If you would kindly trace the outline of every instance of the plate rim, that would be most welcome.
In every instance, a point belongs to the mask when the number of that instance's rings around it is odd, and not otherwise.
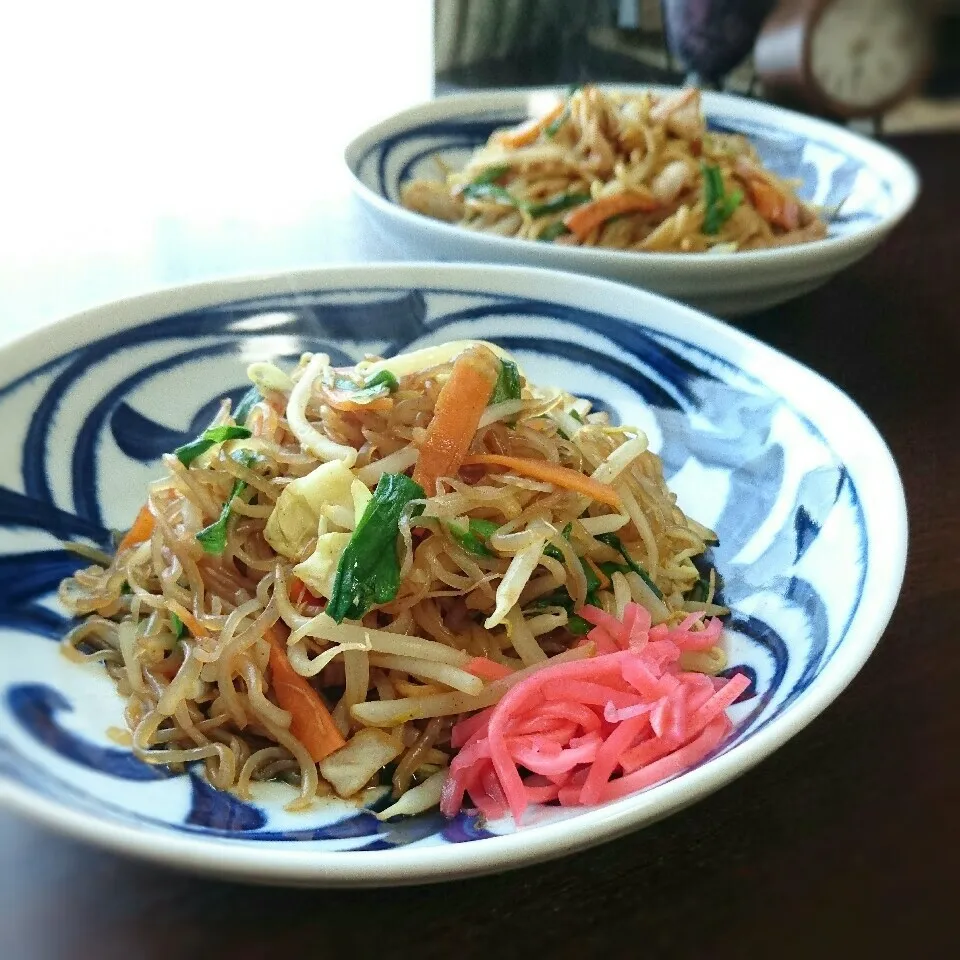
[[[844,236],[826,238],[792,246],[724,254],[654,252],[572,247],[563,247],[558,255],[555,245],[543,245],[542,253],[569,263],[572,268],[586,269],[603,261],[625,268],[632,265],[648,276],[723,270],[745,272],[769,264],[798,267],[845,256],[878,243],[912,210],[920,191],[921,179],[914,165],[896,150],[836,124],[782,107],[734,94],[703,90],[704,107],[731,117],[768,119],[773,125],[805,135],[816,134],[866,162],[862,154],[873,155],[872,167],[882,164],[891,170],[890,179],[903,190],[901,197],[893,196],[893,209],[877,223],[852,230]],[[502,88],[441,96],[397,112],[367,128],[351,140],[341,154],[355,194],[365,203],[411,229],[437,234],[437,242],[463,236],[509,260],[518,243],[530,245],[531,241],[474,232],[408,210],[363,183],[357,169],[364,154],[386,135],[408,128],[410,121],[449,119],[496,108],[501,111],[516,103],[518,109],[527,109],[533,99],[563,94],[564,86]],[[682,87],[655,84],[600,83],[595,86],[608,91],[636,91],[675,92]]]
[[[804,388],[828,399],[858,428],[856,443],[871,454],[871,483],[885,494],[884,532],[889,549],[871,558],[862,595],[878,595],[875,607],[860,603],[845,639],[822,672],[786,711],[725,754],[653,789],[533,830],[461,844],[373,851],[300,850],[242,840],[180,835],[171,829],[138,827],[96,818],[44,796],[0,772],[0,804],[56,831],[117,852],[166,865],[253,882],[326,886],[388,886],[440,881],[516,868],[592,847],[660,819],[716,791],[766,758],[826,709],[858,673],[881,638],[898,599],[906,564],[907,514],[902,483],[893,456],[874,424],[850,397],[815,371],[751,336],[671,299],[608,280],[525,266],[504,267],[486,264],[439,264],[427,261],[344,265],[234,277],[162,288],[100,305],[62,319],[0,347],[0,363],[32,354],[29,368],[0,382],[4,392],[34,369],[73,348],[126,326],[143,324],[175,312],[271,294],[305,292],[352,286],[367,290],[415,286],[514,295],[581,307],[612,301],[598,310],[641,327],[688,340],[743,369],[743,355],[765,360],[764,383],[770,383],[772,370],[791,371],[800,384],[787,390],[779,384],[776,393],[788,399]],[[838,426],[814,421],[832,447]],[[878,542],[869,523],[877,517],[864,510],[869,542]],[[619,303],[636,305],[635,311],[619,309]],[[809,405],[797,407],[809,416]]]

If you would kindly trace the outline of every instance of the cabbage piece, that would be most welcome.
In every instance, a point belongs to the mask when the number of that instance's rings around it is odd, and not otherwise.
[[[315,596],[329,598],[332,594],[333,584],[340,556],[351,539],[351,534],[346,532],[331,532],[319,536],[315,550],[308,558],[294,567],[294,573]]]
[[[404,744],[397,738],[379,729],[363,729],[354,735],[345,746],[327,757],[319,765],[320,773],[331,785],[339,796],[346,798],[358,792],[386,765],[398,757],[404,751]]]
[[[281,493],[265,527],[264,537],[277,553],[293,560],[302,556],[310,540],[317,535],[319,520],[325,505],[340,505],[354,512],[355,506],[351,490],[355,477],[339,460],[323,464],[305,476],[289,483]]]
[[[367,486],[361,480],[354,480],[351,486],[351,493],[353,498],[354,508],[354,521],[353,530],[358,525],[373,495]]]

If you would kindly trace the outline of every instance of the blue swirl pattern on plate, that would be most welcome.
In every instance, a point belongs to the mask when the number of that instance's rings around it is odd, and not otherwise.
[[[829,235],[839,237],[882,221],[891,208],[894,188],[889,181],[855,157],[840,150],[832,143],[798,135],[783,127],[757,120],[739,119],[735,122],[708,116],[708,127],[716,132],[746,135],[756,147],[764,165],[779,176],[802,181],[798,193],[803,199],[830,209],[843,205],[829,223]],[[398,204],[402,183],[413,178],[438,179],[438,169],[434,158],[440,157],[452,170],[460,168],[475,149],[485,143],[495,129],[521,123],[526,118],[512,111],[487,111],[465,119],[436,121],[411,125],[374,143],[357,161],[355,173],[365,185],[386,199]]]
[[[722,752],[776,718],[809,687],[842,642],[857,606],[867,562],[863,512],[851,478],[811,422],[747,372],[690,343],[612,316],[532,299],[446,290],[388,288],[361,293],[339,290],[239,301],[159,319],[94,341],[0,387],[0,412],[16,455],[0,465],[0,725],[0,769],[44,795],[122,822],[243,841],[312,843],[331,850],[384,850],[407,845],[467,842],[512,829],[508,824],[482,826],[465,814],[449,822],[435,813],[387,824],[373,816],[386,800],[378,795],[365,810],[345,804],[322,804],[307,814],[287,814],[278,801],[246,801],[212,789],[196,769],[177,774],[145,763],[106,737],[106,727],[121,720],[120,702],[98,664],[70,664],[55,643],[71,624],[55,600],[56,584],[84,562],[60,545],[68,537],[108,547],[111,528],[128,524],[146,481],[156,474],[158,456],[199,431],[224,395],[235,397],[244,389],[244,364],[256,356],[292,360],[305,350],[327,350],[339,364],[464,336],[494,340],[516,353],[534,381],[563,384],[622,419],[647,428],[684,507],[720,534],[712,558],[724,577],[723,598],[734,610],[727,627],[732,671],[749,675],[752,689],[734,709],[737,730]],[[851,581],[835,582],[838,554]],[[824,549],[834,558],[832,567],[821,562]]]

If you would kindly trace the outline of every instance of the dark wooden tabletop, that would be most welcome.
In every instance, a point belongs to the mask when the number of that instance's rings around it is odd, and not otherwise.
[[[960,602],[960,452],[957,423],[960,412],[960,210],[955,171],[960,164],[960,135],[898,140],[897,144],[919,167],[925,186],[917,209],[880,250],[815,294],[740,323],[750,332],[825,374],[862,405],[891,445],[905,482],[910,516],[910,556],[901,600],[883,640],[859,676],[822,716],[755,770],[683,813],[597,849],[517,872],[439,886],[376,891],[258,889],[173,873],[87,848],[0,812],[0,955],[7,960],[46,958],[338,957],[567,956],[774,957],[960,955],[954,890],[958,859],[957,814],[960,804],[960,644],[951,603]]]

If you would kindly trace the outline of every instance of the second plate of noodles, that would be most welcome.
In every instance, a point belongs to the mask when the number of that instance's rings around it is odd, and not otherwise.
[[[251,781],[285,778],[299,789],[291,808],[305,808],[320,794],[356,797],[386,774],[395,801],[380,817],[415,814],[439,805],[453,814],[467,794],[491,816],[509,807],[517,818],[530,798],[576,803],[671,775],[697,759],[666,756],[698,737],[702,756],[730,727],[722,711],[742,688],[711,677],[723,669],[716,573],[702,558],[715,536],[680,509],[640,428],[610,423],[607,415],[559,387],[533,384],[504,350],[482,341],[459,341],[339,369],[322,353],[306,354],[291,372],[264,361],[248,370],[255,387],[235,408],[226,400],[207,431],[163,458],[167,474],[149,485],[143,507],[115,552],[61,583],[60,601],[83,621],[64,641],[69,656],[102,661],[124,698],[134,752],[146,761],[180,767],[201,761],[213,786],[249,796]],[[599,782],[585,767],[522,783],[497,757],[497,706],[555,699],[544,683],[548,677],[570,704],[566,719],[544,705],[512,716],[525,732],[510,740],[521,767],[552,770],[563,739],[565,755],[600,761],[614,729],[635,731],[622,772],[642,779]],[[632,677],[630,690],[611,684],[608,662]],[[461,746],[460,772],[448,773]]]
[[[799,183],[784,180],[763,165],[755,147],[745,135],[710,131],[702,109],[700,92],[695,87],[667,93],[617,92],[587,85],[576,89],[540,115],[516,127],[496,130],[460,169],[446,170],[438,159],[443,179],[412,179],[402,186],[401,203],[411,210],[479,232],[563,245],[664,253],[730,253],[800,244],[826,237],[826,212],[798,198]]]

